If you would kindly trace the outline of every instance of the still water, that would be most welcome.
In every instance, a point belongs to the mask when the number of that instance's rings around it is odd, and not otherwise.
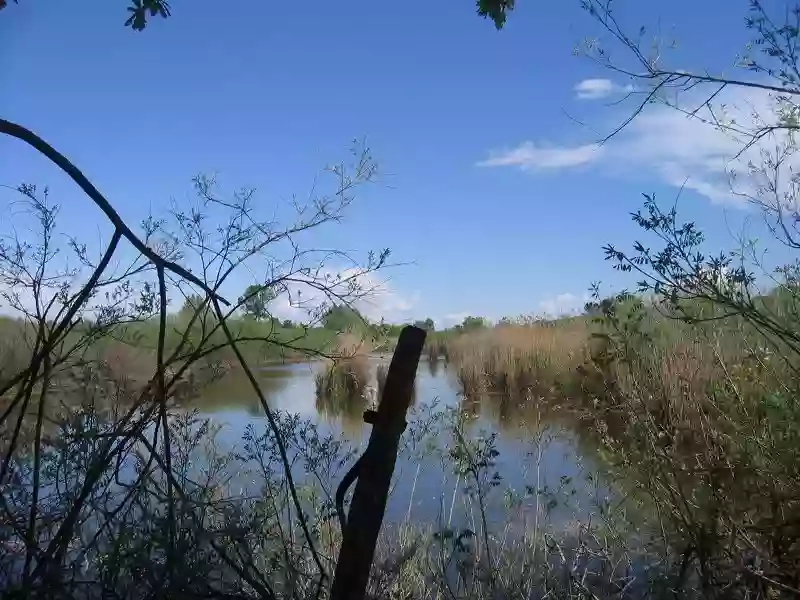
[[[507,524],[530,517],[530,509],[547,510],[551,522],[567,523],[574,518],[585,518],[609,493],[598,483],[600,462],[578,419],[550,405],[546,410],[533,399],[518,401],[496,395],[468,401],[459,393],[457,384],[443,361],[431,362],[422,359],[417,373],[414,408],[409,420],[409,429],[432,410],[439,411],[454,408],[470,416],[469,434],[474,435],[496,433],[496,448],[499,453],[494,469],[502,477],[490,493],[488,511],[490,519]],[[452,462],[443,458],[452,442],[446,427],[433,441],[441,450],[400,454],[397,461],[386,517],[388,523],[399,523],[405,520],[434,525],[468,525],[474,508],[465,492],[466,480],[454,472]],[[322,401],[316,397],[314,376],[325,366],[317,361],[263,367],[257,373],[270,408],[308,418],[322,431],[347,440],[362,451],[371,429],[362,419],[365,402]],[[221,429],[217,441],[226,450],[240,448],[246,428],[251,425],[259,435],[269,428],[259,403],[244,377],[230,374],[192,401],[192,405]],[[372,388],[377,366],[391,357],[371,356]],[[512,497],[518,500],[511,509]]]

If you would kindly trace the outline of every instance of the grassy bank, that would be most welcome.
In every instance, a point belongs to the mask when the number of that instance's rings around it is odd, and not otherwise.
[[[131,380],[142,381],[151,377],[155,369],[159,326],[157,318],[146,321],[119,325],[95,335],[92,323],[79,324],[72,330],[63,344],[62,352],[74,346],[67,364],[105,364],[112,373],[123,373]],[[227,324],[245,359],[254,366],[278,362],[291,362],[339,354],[339,332],[322,327],[284,327],[268,321],[258,321],[247,318],[232,318]],[[197,365],[220,364],[226,369],[238,368],[238,362],[222,330],[215,328],[216,321],[208,318],[190,324],[189,319],[174,315],[168,317],[165,340],[165,357],[176,353],[185,359],[202,348]],[[0,317],[0,381],[13,376],[29,364],[35,337],[35,330],[20,320]],[[365,333],[359,338],[382,347],[391,347],[392,339],[373,340]]]

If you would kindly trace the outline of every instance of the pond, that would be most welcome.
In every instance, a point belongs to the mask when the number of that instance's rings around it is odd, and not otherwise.
[[[428,361],[423,358],[417,373],[414,404],[409,420],[409,430],[433,412],[453,411],[469,417],[468,432],[472,435],[495,435],[496,461],[494,468],[500,477],[489,498],[488,513],[490,519],[507,524],[531,518],[531,509],[547,511],[549,521],[565,525],[572,519],[583,519],[593,512],[599,502],[606,502],[609,492],[600,482],[601,464],[590,437],[584,434],[589,428],[574,416],[535,399],[516,400],[492,394],[478,399],[465,399],[444,361]],[[467,482],[454,471],[452,461],[443,460],[452,442],[450,434],[445,427],[414,452],[401,452],[396,465],[385,521],[393,525],[407,521],[437,525],[468,524],[475,515],[468,496],[464,493]],[[258,379],[271,408],[309,419],[321,431],[349,441],[362,452],[371,427],[363,422],[364,402],[321,400],[315,394],[315,374],[325,367],[323,363],[313,361],[262,367],[258,372]],[[191,406],[220,427],[217,441],[224,450],[240,448],[244,432],[251,426],[259,435],[269,427],[258,400],[242,374],[229,373],[224,379],[205,389],[202,395],[191,402]],[[373,390],[377,365],[388,364],[390,356],[370,356],[369,361]]]

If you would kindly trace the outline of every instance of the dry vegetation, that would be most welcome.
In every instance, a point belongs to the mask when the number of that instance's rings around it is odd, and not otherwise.
[[[509,325],[480,330],[453,338],[439,354],[443,355],[454,365],[464,392],[469,395],[487,392],[496,392],[513,395],[525,392],[550,395],[553,387],[560,377],[574,370],[584,359],[589,332],[585,321],[577,319],[563,324],[521,326]]]
[[[360,425],[361,414],[374,399],[374,388],[371,384],[372,375],[369,360],[372,345],[361,338],[350,334],[342,334],[337,337],[335,356],[324,360],[315,376],[316,407],[319,413],[329,417],[340,418],[350,430],[357,429]]]
[[[3,597],[314,599],[327,599],[340,536],[330,498],[357,451],[338,435],[321,433],[314,422],[271,410],[265,390],[247,363],[309,355],[332,344],[330,331],[282,328],[239,318],[221,294],[231,273],[255,266],[265,278],[255,287],[288,296],[299,281],[338,306],[363,297],[359,279],[386,265],[386,248],[359,261],[301,239],[311,230],[340,221],[358,186],[373,179],[377,168],[367,148],[356,147],[352,162],[331,166],[332,187],[294,203],[283,225],[259,214],[252,190],[222,197],[212,178],[196,178],[197,205],[144,221],[136,234],[76,167],[30,130],[0,118],[0,130],[36,149],[68,175],[109,219],[108,240],[96,256],[56,227],[58,209],[40,187],[19,185],[28,223],[13,224],[0,243],[0,295],[18,318],[0,320],[0,581]],[[630,254],[608,244],[604,255],[619,272],[637,275],[639,291],[681,321],[666,319],[637,298],[596,299],[596,320],[582,318],[486,328],[482,318],[466,318],[458,335],[432,337],[426,348],[432,372],[443,358],[467,402],[493,397],[520,407],[533,421],[530,460],[536,479],[522,491],[502,487],[496,432],[477,432],[469,423],[477,411],[461,406],[416,417],[404,434],[403,449],[411,463],[436,462],[454,478],[449,516],[428,528],[406,521],[396,530],[384,529],[369,594],[380,600],[523,600],[551,598],[790,598],[800,594],[800,262],[769,269],[746,248],[709,257],[694,223],[681,223],[650,196],[633,219],[659,247],[636,242]],[[652,44],[656,59],[639,39],[623,32],[609,2],[583,0],[582,5],[634,61],[619,69],[597,36],[588,37],[586,53],[632,80],[647,105],[660,89],[710,94],[685,114],[704,119],[761,156],[747,166],[746,197],[762,214],[772,235],[791,252],[800,250],[797,186],[790,167],[797,150],[799,9],[786,11],[786,23],[772,20],[754,0],[746,21],[756,40],[738,62],[755,79],[729,80],[663,66],[659,42]],[[593,447],[602,462],[601,482],[609,492],[587,522],[548,523],[548,510],[561,499],[538,480],[548,428],[541,420],[546,411],[574,420],[579,443]],[[236,452],[217,449],[213,425],[175,402],[183,389],[215,379],[214,356],[242,370],[262,426],[249,425]],[[385,385],[385,369],[373,375],[367,355],[375,349],[350,336],[335,339],[338,352],[315,378],[318,412],[357,416]],[[774,108],[743,123],[714,115],[712,103],[727,86],[779,95]],[[487,520],[487,499],[504,494],[503,522]],[[775,284],[769,295],[758,292],[748,262]],[[187,290],[196,300],[183,315],[168,314],[169,300],[187,299]],[[469,510],[463,523],[450,524],[457,492]],[[352,266],[331,278],[332,259]],[[559,491],[571,496],[569,478],[562,475]]]
[[[636,530],[652,536],[650,561],[672,565],[670,586],[682,594],[695,587],[708,595],[800,589],[800,462],[800,423],[794,357],[772,353],[748,325],[737,320],[689,326],[659,316],[639,303],[620,305],[613,319],[569,319],[554,325],[504,326],[464,334],[448,341],[444,354],[466,397],[492,394],[571,413],[607,464],[608,474],[637,512]]]

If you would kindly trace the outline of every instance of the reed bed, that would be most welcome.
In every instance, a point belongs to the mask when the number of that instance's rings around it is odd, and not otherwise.
[[[465,394],[469,395],[487,392],[497,392],[515,396],[526,393],[550,393],[564,374],[572,372],[585,357],[589,333],[586,322],[576,321],[562,326],[529,325],[525,326],[501,326],[462,335],[447,343],[446,355]]]

